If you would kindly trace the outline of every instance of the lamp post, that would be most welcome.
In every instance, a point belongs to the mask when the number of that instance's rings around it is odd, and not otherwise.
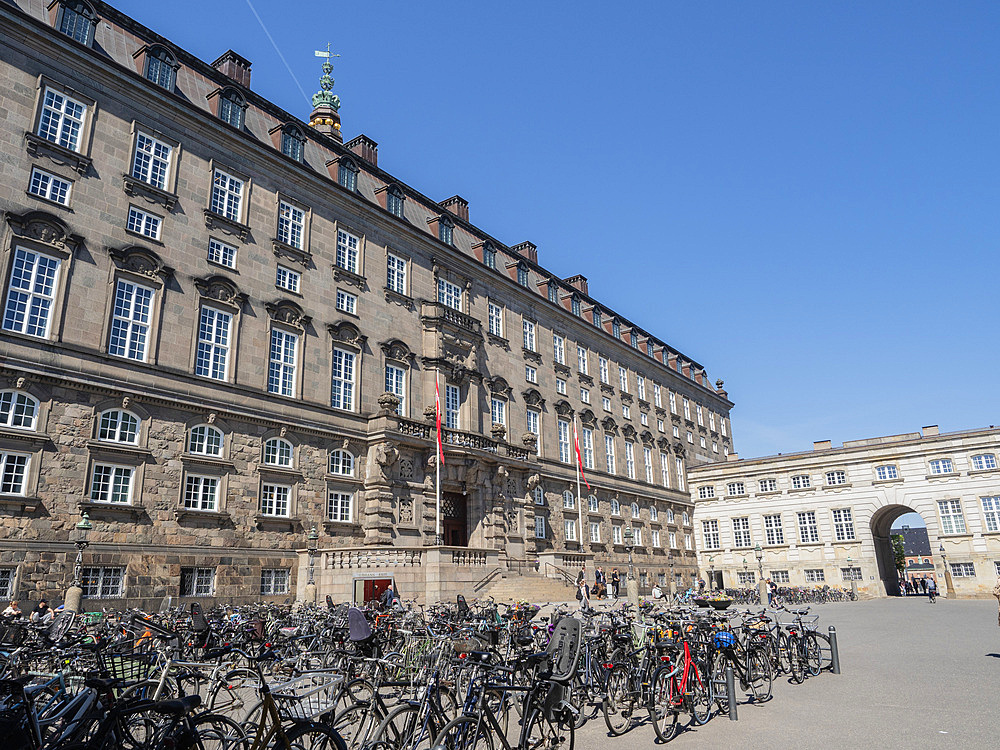
[[[853,573],[852,558],[848,555],[847,560],[848,570],[850,571],[851,579],[850,583],[851,583],[852,596],[853,600],[857,600],[857,586],[858,586],[856,578]]]
[[[709,556],[708,560],[709,566],[709,587],[710,591],[715,590],[714,567],[714,556]]]
[[[939,552],[942,558],[942,562],[944,569],[946,592],[949,597],[953,596],[955,593],[952,576],[947,564],[947,555],[942,543],[939,546]]]
[[[317,544],[319,535],[315,523],[307,533],[307,547],[309,567],[308,568],[308,578],[305,590],[305,601],[309,603],[316,603],[316,586],[314,576],[315,560],[317,553],[318,546]]]
[[[624,545],[629,557],[627,581],[627,595],[629,600],[633,605],[638,606],[638,583],[635,577],[633,563],[634,533],[631,527],[624,530]]]
[[[758,565],[758,585],[760,602],[762,605],[766,603],[770,604],[768,593],[768,587],[763,574],[763,563],[764,551],[759,543],[754,546],[754,552]]]
[[[82,564],[83,552],[89,545],[88,535],[93,527],[86,509],[82,509],[81,514],[81,520],[75,525],[76,537],[73,541],[77,551],[74,566],[72,584],[66,593],[64,606],[67,611],[79,612],[81,608],[82,594]]]
[[[669,585],[669,589],[672,599],[676,592],[677,587],[674,572],[674,562],[672,550],[668,551],[669,576],[670,574]]]

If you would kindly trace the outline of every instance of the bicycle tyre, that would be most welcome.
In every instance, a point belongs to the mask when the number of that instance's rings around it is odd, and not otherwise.
[[[759,651],[753,651],[748,655],[747,678],[749,690],[755,702],[762,703],[770,699],[772,695],[773,676],[771,666],[767,656]]]
[[[717,652],[713,657],[711,663],[711,667],[709,671],[712,695],[713,699],[717,706],[720,713],[727,713],[729,710],[729,698],[726,671],[728,663],[728,659],[721,652]]]
[[[707,679],[701,667],[696,663],[692,663],[688,676],[688,689],[689,693],[688,700],[690,704],[692,719],[697,726],[705,725],[711,718],[711,712],[713,701],[711,680]]]
[[[494,744],[490,727],[481,724],[478,718],[469,716],[460,716],[446,724],[438,734],[436,747],[446,750],[485,750],[493,750]]]
[[[332,723],[332,728],[339,734],[348,750],[354,750],[365,747],[373,738],[374,733],[385,718],[375,704],[359,703],[348,707],[335,716]]]
[[[629,669],[623,665],[618,665],[612,668],[608,678],[607,688],[602,704],[602,709],[609,732],[614,736],[618,736],[624,733],[629,727],[633,710],[631,694],[631,675]]]
[[[828,636],[819,632],[814,633],[820,648],[821,664],[821,670],[832,670],[833,663],[832,646],[831,642]]]
[[[250,741],[240,724],[229,718],[220,714],[206,712],[191,718],[191,724],[197,733],[202,750],[248,750],[250,746]]]
[[[651,701],[648,709],[651,722],[658,740],[662,742],[669,742],[677,735],[679,728],[679,712],[674,705],[674,679],[670,676],[673,669],[667,665],[659,668],[654,672],[651,682]]]
[[[529,716],[524,734],[526,748],[543,748],[547,750],[573,750],[575,741],[575,728],[572,716],[563,716],[556,718],[548,718],[542,708],[535,708]]]
[[[789,672],[791,681],[796,684],[800,684],[804,681],[805,675],[805,661],[803,657],[802,644],[800,637],[797,635],[789,635],[787,639],[788,647],[788,655],[790,662],[790,668]]]
[[[820,644],[816,634],[811,631],[804,636],[803,644],[806,667],[811,676],[818,676],[822,669],[822,656]]]
[[[434,745],[433,720],[429,721],[426,736],[415,743],[414,734],[419,730],[422,734],[424,729],[421,720],[421,706],[404,704],[391,709],[376,730],[371,740],[372,744],[378,743],[383,744],[392,750],[428,750]]]
[[[278,735],[271,746],[271,750],[346,750],[345,741],[336,730],[324,724],[312,722],[300,722],[285,731],[285,739]]]

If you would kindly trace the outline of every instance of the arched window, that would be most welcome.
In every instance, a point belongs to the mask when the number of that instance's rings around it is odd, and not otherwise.
[[[631,512],[633,518],[639,518],[640,514],[640,508],[638,502],[633,502],[631,505]]]
[[[448,216],[442,216],[439,220],[438,224],[439,232],[439,240],[448,245],[453,245],[454,222]]]
[[[579,317],[582,313],[581,306],[581,301],[579,297],[574,294],[571,299],[571,308],[572,314]],[[595,314],[599,314],[595,308]]]
[[[339,162],[338,171],[338,181],[340,185],[348,190],[353,191],[357,191],[357,182],[358,168],[352,160],[348,159],[343,159]]]
[[[621,339],[621,328],[620,323],[616,318],[612,322],[612,332],[615,337]]]
[[[346,450],[337,449],[330,452],[329,461],[329,473],[344,476],[354,476],[354,456]]]
[[[154,83],[171,92],[174,87],[176,66],[173,58],[169,52],[162,47],[153,47],[147,51],[145,62],[145,77]]]
[[[534,499],[535,505],[543,506],[545,504],[544,493],[543,489],[540,485],[536,486],[532,493]]]
[[[61,9],[59,21],[59,30],[71,38],[89,47],[93,41],[97,18],[95,13],[91,7],[80,0],[64,0],[61,4]]]
[[[281,438],[271,438],[264,442],[263,461],[266,465],[288,467],[292,467],[292,446],[290,442]]]
[[[616,499],[611,499],[611,513],[614,515],[620,515],[620,501]]]
[[[98,440],[104,441],[134,444],[138,443],[140,425],[141,420],[130,412],[117,409],[112,409],[101,413],[98,431]]]
[[[386,209],[395,216],[402,218],[403,214],[404,195],[398,186],[394,185],[388,189],[386,199]]]
[[[36,429],[36,424],[39,406],[37,400],[25,393],[12,390],[0,391],[0,427],[8,427],[17,429],[32,430]]]
[[[229,88],[222,92],[219,97],[218,108],[218,115],[220,119],[238,129],[242,129],[244,117],[245,102],[241,94],[234,89]]]
[[[529,287],[529,274],[527,265],[523,263],[519,263],[517,269],[517,280],[518,284],[524,287]]]
[[[590,512],[598,512],[599,508],[599,502],[597,497],[593,494],[588,496],[588,506]]]
[[[190,429],[188,439],[188,452],[192,454],[211,456],[222,456],[223,434],[219,429],[203,423]]]
[[[297,161],[302,162],[304,158],[305,139],[300,130],[295,125],[288,125],[283,128],[281,134],[281,152],[285,155]]]
[[[575,508],[575,497],[572,491],[567,490],[563,492],[564,508],[571,509]]]

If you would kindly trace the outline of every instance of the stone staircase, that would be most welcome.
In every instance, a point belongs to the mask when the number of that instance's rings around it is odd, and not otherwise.
[[[491,596],[495,601],[506,603],[517,601],[528,601],[533,603],[562,602],[573,600],[575,596],[575,588],[565,581],[545,577],[534,571],[504,571],[487,587],[478,595],[482,597]]]

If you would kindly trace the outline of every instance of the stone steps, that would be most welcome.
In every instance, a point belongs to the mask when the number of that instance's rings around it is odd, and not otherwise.
[[[508,572],[503,574],[489,587],[482,592],[483,597],[490,596],[498,602],[528,601],[535,603],[571,600],[575,594],[574,587],[560,580],[547,578],[533,572],[526,572],[520,575]]]

